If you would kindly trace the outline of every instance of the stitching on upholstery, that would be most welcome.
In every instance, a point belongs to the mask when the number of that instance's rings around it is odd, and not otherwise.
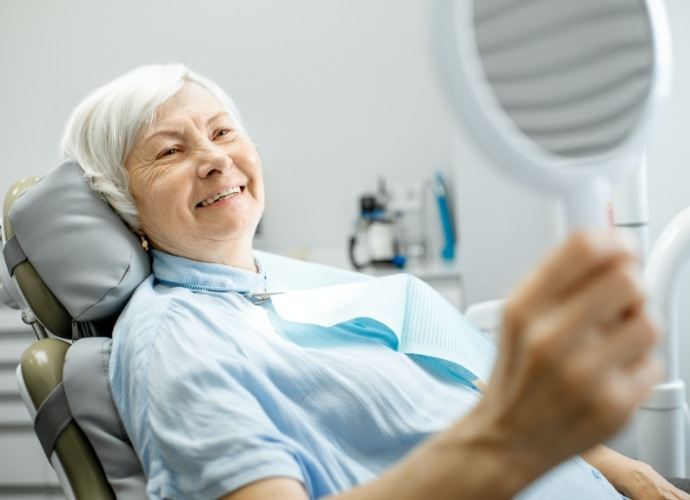
[[[107,382],[106,384],[111,406],[115,411],[115,415],[117,423],[118,431],[120,434],[119,438],[123,441],[129,443],[130,441],[125,431],[124,426],[117,409],[113,403],[114,399],[110,382],[109,371],[109,365],[110,355],[106,355],[106,349],[108,349],[112,355],[112,340],[103,342],[100,350],[101,364],[101,368],[106,377]]]
[[[90,306],[81,312],[79,314],[75,319],[79,320],[79,318],[88,313],[92,309],[101,303],[102,303],[106,296],[108,296],[111,292],[119,287],[125,279],[129,273],[132,266],[133,255],[133,251],[130,247],[130,254],[129,261],[126,267],[123,272],[121,277],[117,284],[112,287],[105,292],[99,299]]]

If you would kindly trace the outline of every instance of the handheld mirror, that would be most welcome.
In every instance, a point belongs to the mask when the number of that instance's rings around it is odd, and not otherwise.
[[[652,115],[661,97],[668,92],[670,76],[670,42],[662,0],[434,0],[434,35],[443,80],[455,112],[489,157],[509,173],[530,183],[560,194],[565,201],[569,227],[606,225],[611,179],[640,163]]]

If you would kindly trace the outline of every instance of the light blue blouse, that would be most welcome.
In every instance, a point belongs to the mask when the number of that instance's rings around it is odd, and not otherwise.
[[[463,416],[478,402],[479,394],[435,359],[403,355],[381,341],[380,325],[355,320],[328,328],[286,321],[277,315],[270,302],[258,305],[243,294],[266,291],[268,283],[285,283],[299,278],[300,284],[317,286],[325,268],[308,264],[300,265],[300,276],[291,275],[296,266],[282,266],[280,258],[265,259],[271,263],[256,273],[217,264],[201,263],[153,250],[153,275],[140,285],[116,324],[110,374],[114,400],[148,479],[147,492],[151,498],[215,498],[262,478],[288,477],[300,480],[311,498],[327,496],[373,479],[409,452],[415,445]],[[579,458],[572,458],[537,481],[519,496],[525,499],[621,499],[602,474]],[[339,275],[342,281],[365,279],[359,275],[348,273]]]

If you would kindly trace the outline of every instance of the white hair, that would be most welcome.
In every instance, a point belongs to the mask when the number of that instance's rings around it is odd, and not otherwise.
[[[241,119],[236,107],[228,95],[214,82],[191,71],[182,64],[142,65],[93,92],[82,101],[73,112],[67,123],[60,146],[62,159],[78,162],[93,190],[107,201],[120,217],[134,230],[140,229],[138,212],[129,188],[124,163],[132,148],[139,132],[152,124],[158,107],[174,95],[188,82],[196,83],[212,94],[227,110],[235,125],[242,131]]]

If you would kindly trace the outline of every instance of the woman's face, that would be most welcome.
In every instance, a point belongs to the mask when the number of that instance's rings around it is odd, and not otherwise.
[[[151,127],[141,132],[125,164],[129,179],[131,192],[138,208],[142,231],[155,247],[170,253],[197,260],[233,264],[232,259],[251,250],[253,236],[264,207],[264,190],[261,162],[253,144],[243,132],[239,132],[224,107],[207,91],[195,83],[187,83],[177,94],[160,106]]]

